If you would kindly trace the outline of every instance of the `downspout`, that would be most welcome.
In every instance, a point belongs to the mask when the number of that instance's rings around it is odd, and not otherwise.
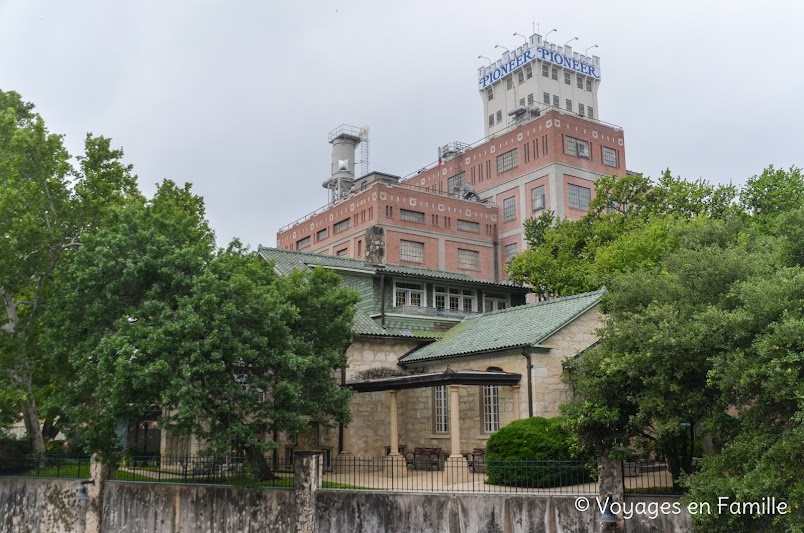
[[[499,258],[499,242],[494,240],[493,245],[493,254],[494,282],[499,284],[500,280],[500,274],[499,269],[500,271]]]
[[[381,326],[383,328],[385,328],[385,278],[384,271],[381,271],[380,278],[380,304]]]
[[[338,430],[339,430],[338,435],[338,452],[339,454],[343,452],[344,425],[340,422]],[[341,368],[341,387],[344,387],[346,382],[346,373],[345,368]]]
[[[526,358],[527,364],[527,377],[528,399],[528,413],[529,417],[533,417],[533,401],[532,378],[532,363],[531,356],[528,352],[526,348],[523,348],[521,355]]]

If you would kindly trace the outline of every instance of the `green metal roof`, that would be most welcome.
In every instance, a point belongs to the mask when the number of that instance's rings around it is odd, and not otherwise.
[[[507,349],[526,346],[536,346],[601,301],[607,289],[603,288],[597,291],[520,306],[490,313],[466,320],[446,332],[441,340],[418,349],[402,357],[399,362],[405,364]]]
[[[372,266],[367,266],[363,260],[327,255],[286,250],[260,246],[257,253],[265,259],[274,261],[278,273],[284,275],[289,274],[293,269],[314,266],[318,265],[331,268],[354,271],[362,271],[368,274],[374,274],[379,268]],[[448,281],[453,281],[478,285],[504,287],[509,290],[513,289],[523,292],[530,292],[529,288],[506,282],[493,282],[475,279],[469,274],[449,272],[433,269],[393,264],[386,264],[383,270],[387,273],[406,276]]]

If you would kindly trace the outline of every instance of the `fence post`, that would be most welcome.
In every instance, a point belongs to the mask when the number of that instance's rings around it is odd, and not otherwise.
[[[622,461],[618,459],[613,459],[606,454],[598,456],[599,490],[599,494],[602,503],[607,497],[611,498],[611,502],[624,503],[624,485]],[[618,523],[615,531],[624,531],[624,522],[621,516],[618,516]],[[597,505],[592,508],[597,510]]]
[[[106,483],[110,476],[111,472],[111,465],[101,462],[97,455],[93,454],[90,460],[90,479],[94,480],[94,484],[86,484],[88,498],[85,519],[85,533],[100,533],[102,529],[103,503],[103,494]]]
[[[315,533],[315,492],[321,483],[321,452],[295,452],[294,457],[294,475],[295,497],[297,514],[296,519],[296,533]]]

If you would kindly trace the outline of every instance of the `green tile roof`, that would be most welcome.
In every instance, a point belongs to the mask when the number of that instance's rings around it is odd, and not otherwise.
[[[466,320],[446,332],[441,340],[416,350],[404,356],[399,361],[403,364],[426,361],[525,346],[537,345],[600,302],[606,292],[604,288],[597,291],[520,306],[490,313]]]
[[[302,252],[266,247],[259,247],[258,254],[265,259],[274,260],[277,272],[283,275],[289,274],[293,269],[319,265],[336,269],[364,271],[367,275],[376,272],[377,268],[372,266],[367,266],[363,260],[319,254]],[[506,282],[499,283],[475,279],[469,274],[449,272],[433,269],[393,264],[386,264],[384,269],[386,273],[415,277],[449,281],[456,281],[473,284],[502,287],[519,290],[523,292],[530,292],[529,288]]]
[[[443,333],[436,331],[425,331],[389,328],[383,328],[363,310],[356,308],[353,324],[353,329],[356,334],[364,336],[401,337],[408,338],[419,339],[423,342],[437,339],[441,337]]]

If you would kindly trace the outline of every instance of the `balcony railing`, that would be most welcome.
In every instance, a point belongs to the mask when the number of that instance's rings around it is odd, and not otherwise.
[[[423,307],[411,305],[394,306],[391,311],[392,313],[433,317],[437,317],[457,319],[462,319],[477,316],[481,313],[458,310],[448,309],[439,309],[431,307]]]

